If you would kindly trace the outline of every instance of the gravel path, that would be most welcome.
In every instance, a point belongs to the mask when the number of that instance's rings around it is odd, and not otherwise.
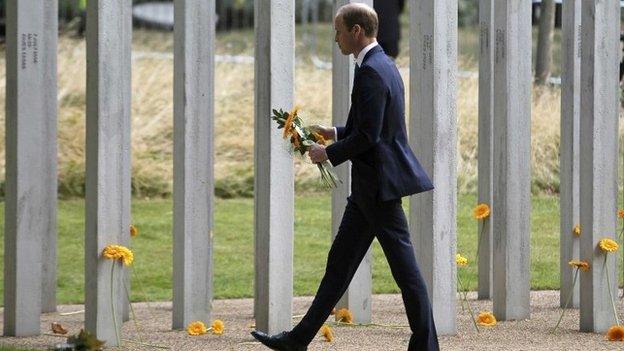
[[[558,291],[533,291],[531,295],[531,320],[500,322],[494,327],[484,328],[477,334],[467,314],[462,312],[458,303],[458,333],[454,336],[440,336],[441,350],[606,350],[624,350],[624,342],[608,342],[602,334],[582,333],[578,331],[578,310],[567,310],[559,330],[554,334],[549,333],[559,317]],[[146,342],[170,347],[171,350],[266,350],[249,335],[253,324],[253,300],[248,299],[214,301],[213,317],[223,320],[225,324],[225,333],[220,336],[208,334],[196,337],[189,336],[183,331],[171,331],[171,302],[133,304],[142,330],[141,337]],[[319,335],[310,345],[309,350],[406,350],[410,334],[408,329],[403,328],[335,326],[333,330],[336,337],[332,343],[326,343]],[[374,295],[373,300],[373,322],[382,324],[407,325],[400,295]],[[42,330],[49,332],[51,322],[60,322],[73,334],[81,328],[84,315],[82,313],[63,316],[60,313],[82,310],[82,305],[59,305],[59,312],[42,315]],[[0,343],[39,348],[43,349],[64,339],[44,335],[39,337],[21,338],[1,337]],[[475,293],[468,295],[475,313],[481,310],[492,310],[491,301],[477,301]],[[131,320],[123,325],[123,339],[140,340],[134,324]],[[294,315],[303,314],[311,301],[311,297],[294,298]],[[156,348],[127,343],[121,348],[108,348],[108,350],[156,350]],[[620,302],[619,313],[623,314],[624,308]]]

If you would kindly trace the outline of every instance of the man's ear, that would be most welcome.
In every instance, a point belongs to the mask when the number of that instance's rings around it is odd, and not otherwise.
[[[361,26],[359,24],[355,24],[352,29],[355,36],[358,37],[362,34],[363,30]]]

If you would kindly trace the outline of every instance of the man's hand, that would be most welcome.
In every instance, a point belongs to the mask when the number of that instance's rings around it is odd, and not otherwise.
[[[315,143],[315,144],[311,145],[308,153],[310,158],[313,163],[320,163],[325,161],[329,158],[328,157],[326,153],[325,146],[321,145]]]
[[[333,127],[329,127],[321,125],[313,125],[309,128],[313,131],[318,133],[326,140],[334,140],[335,136],[335,131]]]

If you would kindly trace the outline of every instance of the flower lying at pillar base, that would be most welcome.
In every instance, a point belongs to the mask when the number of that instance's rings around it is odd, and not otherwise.
[[[201,321],[194,321],[196,322],[191,322],[187,327],[187,332],[189,335],[196,336],[201,335],[206,333],[207,331],[206,325]]]
[[[138,236],[138,228],[136,226],[132,225],[130,225],[130,235],[131,237],[135,237]]]
[[[617,251],[619,247],[618,243],[613,240],[609,238],[604,238],[599,241],[599,247],[605,252],[613,252]]]
[[[492,326],[496,325],[497,321],[495,317],[492,313],[487,311],[483,311],[478,315],[477,319],[477,323],[482,326]]]
[[[615,325],[611,327],[610,327],[608,331],[606,336],[609,341],[624,341],[624,326]]]
[[[334,337],[331,329],[328,325],[324,324],[321,328],[320,331],[322,335],[325,339],[328,342],[332,342]]]
[[[352,324],[353,322],[353,317],[350,311],[346,308],[342,308],[337,311],[335,315],[335,321],[340,322],[348,324]]]
[[[213,334],[218,335],[222,335],[224,331],[224,322],[218,319],[214,321],[209,329],[210,330],[211,330]]]

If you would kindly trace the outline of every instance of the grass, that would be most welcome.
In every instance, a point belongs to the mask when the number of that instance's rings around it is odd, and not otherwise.
[[[214,286],[216,298],[230,298],[251,297],[253,293],[253,200],[246,198],[220,199],[216,200],[214,238]],[[154,200],[134,200],[132,209],[133,221],[139,229],[139,236],[132,240],[135,259],[133,278],[133,300],[170,300],[172,296],[172,251],[171,200],[158,199]],[[297,196],[295,215],[294,290],[295,295],[313,295],[325,269],[325,262],[330,243],[330,199],[328,195]],[[84,283],[84,217],[83,200],[66,200],[59,203],[59,227],[58,300],[61,304],[82,302]],[[533,289],[556,289],[559,285],[559,222],[558,198],[553,196],[534,196],[532,200],[531,275],[531,285]],[[472,261],[470,267],[460,270],[460,274],[467,287],[472,290],[476,288],[476,272],[474,264],[477,232],[476,221],[470,216],[477,198],[471,195],[459,195],[457,250]],[[373,249],[374,293],[397,293],[398,289],[391,276],[388,266],[376,240]],[[0,252],[3,252],[2,243],[0,239]]]
[[[132,95],[132,190],[136,197],[159,197],[172,195],[173,61],[156,57],[133,60]],[[217,63],[215,94],[215,162],[216,194],[223,198],[244,196],[248,197],[253,194],[254,65],[245,64]],[[59,109],[58,154],[59,193],[65,197],[84,195],[84,176],[86,51],[84,40],[62,34],[59,43]],[[534,192],[558,192],[560,97],[558,88],[535,88],[533,93],[532,120],[532,163]],[[298,26],[296,44],[297,64],[295,74],[295,102],[303,107],[303,115],[308,123],[331,123],[331,71],[314,68],[310,60],[310,49],[303,39],[303,30]],[[458,81],[458,191],[463,192],[474,192],[476,188],[478,84],[475,78],[463,78]],[[254,55],[253,33],[250,29],[218,33],[216,54]],[[143,52],[172,53],[173,42],[172,33],[139,29],[133,34],[133,50]],[[459,62],[461,69],[476,70],[478,43],[478,27],[467,27],[459,29]],[[295,160],[295,171],[298,190],[318,190],[316,179],[317,171],[314,166],[300,160]],[[332,46],[332,28],[330,24],[321,24],[317,26],[318,34],[317,52],[322,58],[329,59]],[[0,110],[4,109],[5,77],[4,48],[0,47]],[[4,115],[0,114],[0,184],[4,176]],[[404,35],[401,54],[397,61],[400,67],[408,67],[408,41]],[[559,32],[555,31],[555,72],[557,67],[559,47]],[[407,20],[403,17],[403,34],[407,33]],[[404,70],[404,81],[409,80],[408,71]]]

